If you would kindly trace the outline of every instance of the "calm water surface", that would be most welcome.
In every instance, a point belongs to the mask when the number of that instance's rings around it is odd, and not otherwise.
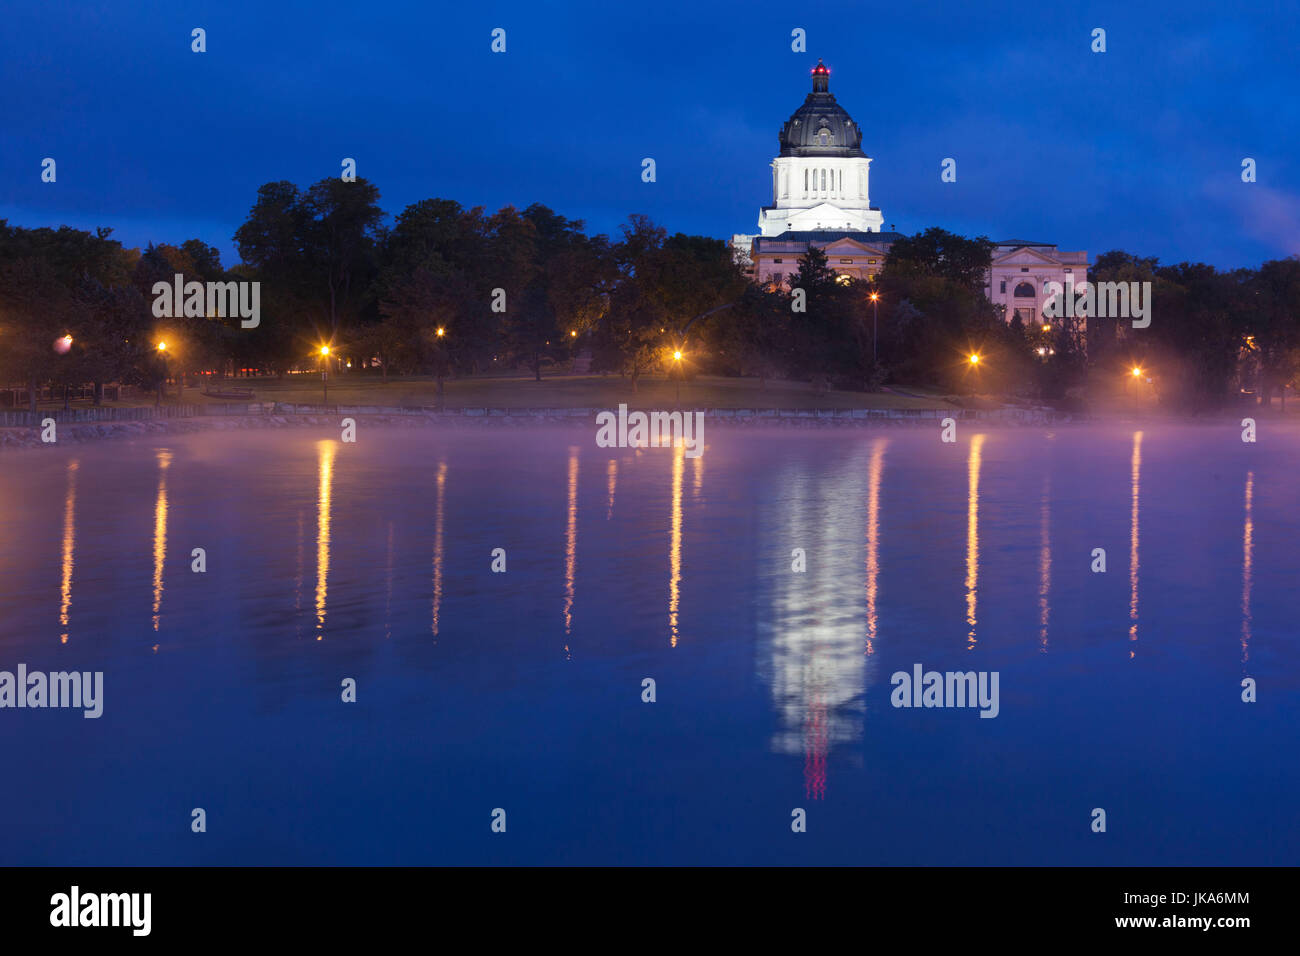
[[[94,721],[68,710],[0,710],[0,864],[850,863],[909,864],[1296,864],[1300,775],[1297,763],[1300,432],[1266,432],[1250,446],[1229,426],[963,431],[956,445],[940,444],[936,431],[712,432],[701,459],[671,449],[599,450],[592,430],[383,431],[363,428],[355,445],[310,430],[210,433],[5,454],[0,466],[0,669],[104,671],[104,716]],[[927,669],[999,671],[1000,711],[892,708],[890,675],[919,663]],[[1258,681],[1258,703],[1240,702],[1242,678]],[[1108,832],[1090,832],[1092,808],[1107,809]],[[808,811],[807,834],[790,832],[794,807]],[[207,810],[207,833],[190,832],[192,808]],[[507,834],[490,833],[490,813],[507,810]],[[357,703],[339,701],[346,677],[358,681]],[[491,573],[493,548],[506,549],[507,573]],[[1091,573],[1093,549],[1106,549],[1107,573]],[[656,680],[657,702],[641,702],[642,678]],[[191,571],[193,548],[206,550],[206,574]],[[807,572],[791,572],[793,548],[805,549]]]

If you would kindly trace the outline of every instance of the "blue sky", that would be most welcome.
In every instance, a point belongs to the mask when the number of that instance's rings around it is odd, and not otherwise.
[[[339,173],[342,157],[356,157],[359,174],[377,183],[387,212],[435,195],[486,208],[542,202],[598,231],[613,232],[629,213],[645,213],[670,230],[718,236],[754,231],[759,207],[770,199],[770,168],[778,130],[809,90],[808,71],[820,56],[832,70],[831,89],[864,130],[873,202],[903,232],[937,225],[969,235],[1049,241],[1095,254],[1113,248],[1231,268],[1300,252],[1300,6],[1293,3],[676,3],[478,3],[187,2],[0,3],[0,216],[20,225],[111,226],[126,245],[200,237],[236,262],[232,237],[263,182],[285,178],[304,185]],[[47,155],[58,162],[58,183],[40,182],[40,162]],[[190,29],[206,28],[208,53],[190,52]],[[957,183],[939,181],[944,157],[958,160]],[[492,28],[507,30],[507,53],[489,51]],[[808,53],[790,52],[793,28],[807,30]],[[1090,52],[1092,28],[1107,30],[1107,53]],[[1241,183],[1242,158],[1257,160],[1258,182]],[[657,162],[658,182],[641,183],[641,159]]]

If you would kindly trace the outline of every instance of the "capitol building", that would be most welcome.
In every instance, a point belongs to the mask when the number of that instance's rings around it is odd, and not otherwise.
[[[812,72],[812,90],[778,134],[779,153],[772,162],[772,203],[760,210],[757,235],[737,234],[731,239],[732,250],[754,280],[764,285],[788,286],[809,246],[824,250],[830,267],[842,276],[874,282],[894,241],[902,237],[900,233],[882,230],[883,213],[870,199],[870,157],[864,152],[862,131],[829,90],[830,71],[820,60]],[[1003,307],[1007,322],[1018,315],[1027,326],[1038,319],[1050,298],[1048,283],[1066,284],[1069,276],[1077,287],[1087,280],[1088,253],[1061,251],[1052,243],[1012,239],[996,242],[984,292],[994,304]]]

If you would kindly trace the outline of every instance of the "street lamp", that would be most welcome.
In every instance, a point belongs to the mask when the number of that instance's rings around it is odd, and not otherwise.
[[[331,352],[330,347],[322,345],[319,350],[321,358],[321,365],[323,389],[323,404],[328,405],[328,358]]]
[[[672,355],[678,372],[675,382],[675,405],[680,407],[680,392],[681,370],[681,362],[683,354],[681,350],[677,348]]]
[[[440,338],[444,337],[445,333],[445,328],[440,326],[436,330],[436,336]]]
[[[163,370],[162,379],[156,392],[156,406],[160,406],[161,402],[161,396],[164,388],[167,375],[167,362],[166,345],[165,341],[159,341],[156,346],[158,354],[162,362]]]
[[[981,356],[979,354],[973,353],[969,357],[969,361],[972,366],[978,365],[981,360]]]
[[[877,346],[878,334],[878,304],[879,294],[876,292],[872,292],[870,298],[873,304],[873,365],[878,363],[878,350]]]

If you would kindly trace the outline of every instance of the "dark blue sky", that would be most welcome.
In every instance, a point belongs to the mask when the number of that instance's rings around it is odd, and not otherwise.
[[[142,2],[53,2],[0,5],[0,215],[19,225],[111,226],[127,245],[201,237],[236,262],[231,238],[263,182],[285,178],[303,185],[337,174],[346,155],[380,188],[387,212],[435,195],[486,208],[540,201],[598,231],[613,232],[628,213],[643,212],[670,229],[722,237],[754,230],[759,206],[770,200],[770,168],[778,130],[809,90],[808,71],[820,55],[832,70],[831,89],[864,129],[873,201],[902,232],[938,225],[965,234],[1048,241],[1095,254],[1116,247],[1173,262],[1189,258],[1231,268],[1300,252],[1300,6],[1290,3],[713,3],[643,2],[521,3]],[[40,161],[48,155],[58,161],[58,183],[40,182]],[[190,53],[190,29],[207,29],[208,53]],[[493,27],[508,30],[508,53],[489,52]],[[1108,53],[1089,52],[1092,28],[1106,28]],[[940,183],[940,161],[958,160],[957,183]],[[640,182],[641,158],[657,160],[658,182]],[[1258,183],[1240,182],[1241,159],[1258,162]],[[807,30],[808,53],[791,53],[790,32]]]

